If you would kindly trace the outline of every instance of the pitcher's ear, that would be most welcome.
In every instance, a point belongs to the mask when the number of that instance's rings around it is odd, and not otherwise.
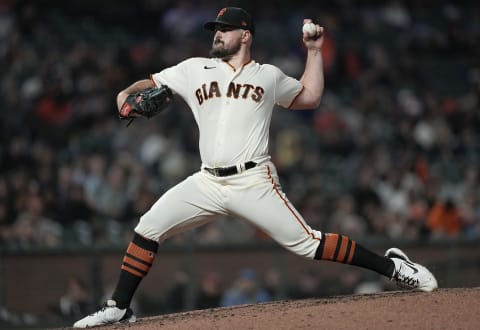
[[[252,35],[250,31],[248,30],[243,30],[242,33],[242,41],[246,42],[246,41],[252,37]]]

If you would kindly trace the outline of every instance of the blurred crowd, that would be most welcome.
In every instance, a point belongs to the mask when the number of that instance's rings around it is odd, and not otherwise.
[[[303,269],[295,278],[287,279],[284,274],[273,268],[268,269],[263,273],[249,267],[240,269],[231,279],[227,280],[220,272],[208,271],[194,278],[190,277],[187,272],[180,270],[173,272],[171,280],[160,295],[150,295],[143,290],[132,300],[132,307],[138,316],[178,313],[190,310],[198,310],[269,302],[281,300],[294,300],[325,297],[346,294],[364,294],[375,293],[393,288],[392,284],[376,275],[369,277],[355,271],[344,272],[339,276],[319,276],[318,271],[308,268]],[[76,277],[70,277],[66,283],[64,294],[60,298],[57,305],[50,307],[63,321],[73,321],[96,310],[96,305],[92,307],[87,287],[83,281]]]
[[[315,111],[288,111],[276,108],[272,122],[270,152],[279,170],[284,191],[312,227],[322,231],[339,232],[360,240],[364,237],[384,237],[394,239],[478,239],[480,235],[480,62],[480,5],[473,1],[392,1],[364,4],[351,0],[329,3],[280,1],[276,7],[249,1],[227,3],[242,6],[254,15],[257,28],[252,55],[257,62],[277,65],[287,74],[300,78],[306,54],[300,36],[303,17],[310,17],[326,28],[326,38],[323,50],[326,80],[326,87],[321,106]],[[216,16],[220,5],[207,1],[137,1],[133,9],[128,1],[48,1],[44,2],[0,0],[0,100],[2,107],[0,158],[0,247],[5,248],[124,245],[131,239],[132,229],[139,218],[162,193],[200,167],[197,142],[198,130],[190,111],[178,98],[167,112],[150,120],[138,119],[128,128],[116,115],[115,95],[131,83],[191,56],[208,56],[212,35],[202,29],[202,23]],[[198,229],[190,234],[189,239],[200,244],[268,240],[264,234],[242,222],[227,218]],[[178,244],[188,241],[181,235],[171,239]]]

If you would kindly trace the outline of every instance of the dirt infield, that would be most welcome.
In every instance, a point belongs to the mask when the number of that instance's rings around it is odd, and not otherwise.
[[[145,330],[156,329],[194,330],[201,329],[338,329],[474,329],[480,329],[480,288],[457,288],[453,289],[441,289],[431,293],[409,292],[390,292],[368,295],[358,295],[294,301],[283,301],[254,305],[246,305],[229,308],[219,308],[201,311],[196,311],[139,319],[136,323],[128,325],[114,325],[97,328],[102,330],[125,329]]]

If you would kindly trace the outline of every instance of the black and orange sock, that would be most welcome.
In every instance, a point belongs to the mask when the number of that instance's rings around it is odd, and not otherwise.
[[[149,240],[137,234],[135,234],[132,241],[129,245],[125,254],[121,268],[119,279],[117,285],[111,298],[117,302],[117,307],[122,308],[128,307],[137,288],[144,276],[146,276],[152,265],[159,245],[156,241]]]
[[[377,254],[364,248],[346,236],[332,233],[326,233],[322,235],[319,247],[317,249],[314,259],[321,260],[325,260],[349,264],[365,268],[372,270],[389,278],[391,277],[394,269],[394,264],[390,259]]]

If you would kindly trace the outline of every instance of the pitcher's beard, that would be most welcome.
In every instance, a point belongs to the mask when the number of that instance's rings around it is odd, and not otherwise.
[[[239,51],[241,47],[241,43],[239,42],[233,45],[229,48],[224,47],[224,46],[223,42],[215,42],[210,51],[210,56],[214,58],[219,58],[224,60],[228,60]],[[222,46],[216,47],[217,44]]]

